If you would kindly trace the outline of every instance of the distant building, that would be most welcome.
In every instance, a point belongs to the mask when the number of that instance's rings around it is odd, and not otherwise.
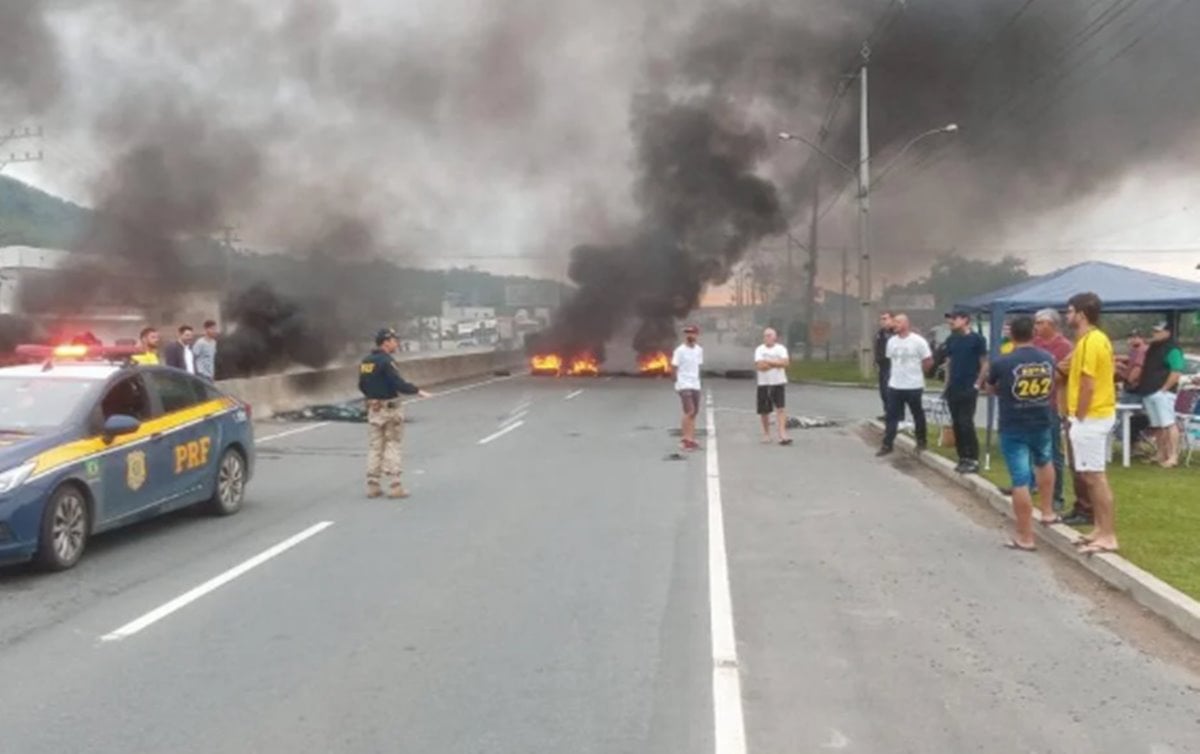
[[[0,314],[20,314],[20,290],[23,283],[33,278],[44,278],[52,274],[71,255],[70,251],[24,246],[2,246],[0,250]]]
[[[464,321],[495,319],[496,315],[495,307],[456,306],[448,302],[443,302],[442,309],[442,319],[456,323]]]
[[[178,324],[187,323],[198,329],[206,319],[220,319],[220,292],[216,290],[192,290],[158,294],[153,286],[140,287],[143,298],[136,301],[117,302],[111,300],[114,296],[105,296],[81,311],[45,311],[34,313],[26,312],[22,306],[22,287],[34,280],[49,281],[66,262],[81,253],[55,249],[21,246],[0,246],[0,314],[24,316],[33,323],[41,338],[57,341],[71,338],[82,332],[91,332],[103,342],[112,343],[120,339],[136,338],[138,331],[148,324],[160,327],[168,338]]]

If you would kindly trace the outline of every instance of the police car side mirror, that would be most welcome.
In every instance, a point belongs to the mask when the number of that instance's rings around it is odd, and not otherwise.
[[[127,415],[116,414],[111,416],[104,422],[103,429],[103,435],[105,442],[110,442],[116,437],[131,434],[135,432],[140,428],[141,422],[134,417]]]

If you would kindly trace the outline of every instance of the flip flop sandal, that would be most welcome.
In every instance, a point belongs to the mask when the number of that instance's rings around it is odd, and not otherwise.
[[[1057,515],[1051,519],[1040,519],[1039,521],[1042,525],[1047,526],[1063,523],[1063,518]]]
[[[780,446],[788,446],[792,445],[793,441],[790,437],[779,441]]]
[[[1097,554],[1119,554],[1119,548],[1099,547],[1092,545],[1090,545],[1081,549],[1078,554],[1090,556]]]
[[[1025,552],[1033,552],[1037,551],[1037,546],[1025,546],[1020,544],[1014,540],[1011,540],[1003,545],[1007,549]]]

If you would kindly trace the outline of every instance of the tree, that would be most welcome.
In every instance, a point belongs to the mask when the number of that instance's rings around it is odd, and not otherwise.
[[[947,311],[956,304],[968,298],[1021,282],[1030,278],[1025,260],[1008,255],[996,262],[959,256],[952,254],[941,255],[934,263],[928,275],[900,286],[889,286],[887,293],[912,294],[934,294],[938,311]]]

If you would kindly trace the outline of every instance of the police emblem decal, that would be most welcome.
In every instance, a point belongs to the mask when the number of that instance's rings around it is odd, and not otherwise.
[[[135,491],[140,489],[146,481],[147,473],[145,453],[141,451],[133,451],[126,458],[127,472],[126,479],[128,488]]]

